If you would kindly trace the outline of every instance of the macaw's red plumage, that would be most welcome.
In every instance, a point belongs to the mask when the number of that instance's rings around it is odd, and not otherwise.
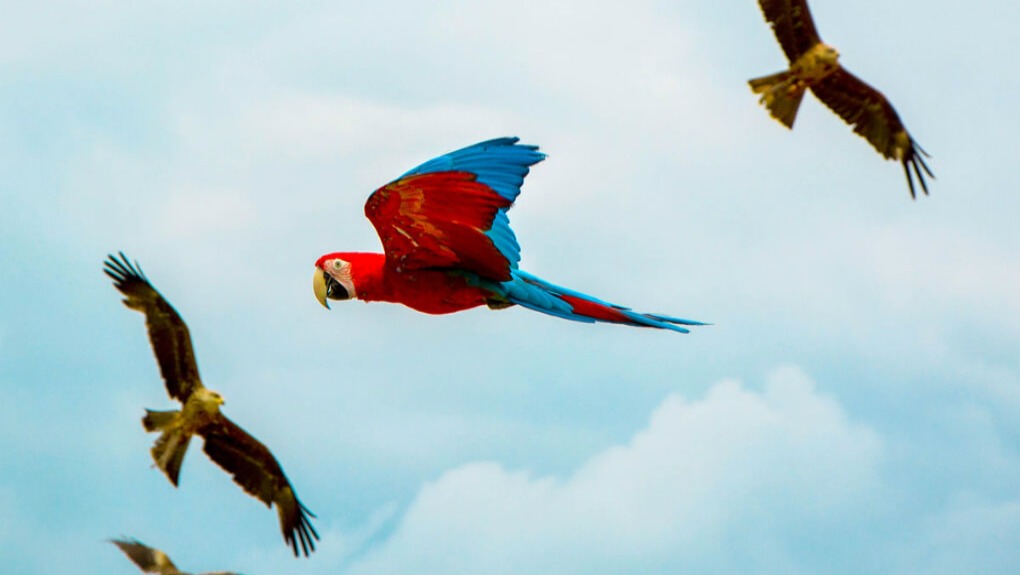
[[[313,283],[316,298],[327,308],[329,299],[396,302],[429,314],[446,314],[485,305],[495,310],[517,304],[550,315],[583,322],[606,322],[669,329],[687,334],[687,327],[704,323],[663,315],[639,313],[545,281],[519,269],[520,249],[506,214],[514,202],[531,167],[545,158],[536,146],[518,144],[518,138],[501,138],[482,142],[430,160],[375,191],[366,202],[365,214],[376,228],[385,253],[335,252],[318,258]]]

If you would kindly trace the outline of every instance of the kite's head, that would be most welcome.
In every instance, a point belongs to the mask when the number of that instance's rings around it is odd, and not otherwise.
[[[832,46],[824,43],[818,43],[818,56],[819,62],[833,68],[837,65],[840,54],[838,50]]]
[[[327,299],[340,300],[357,299],[357,293],[354,285],[353,270],[357,263],[359,253],[333,253],[322,256],[316,261],[313,279],[313,288],[316,298],[324,307],[329,308]]]
[[[204,410],[210,413],[215,413],[219,411],[220,406],[226,402],[220,393],[207,388],[201,387],[194,392],[195,397],[201,405]]]

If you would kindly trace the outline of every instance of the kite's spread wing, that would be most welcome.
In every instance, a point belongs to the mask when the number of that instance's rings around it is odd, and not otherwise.
[[[854,132],[866,138],[884,158],[897,160],[902,163],[912,197],[916,197],[914,179],[915,175],[923,192],[928,193],[925,175],[935,177],[923,159],[928,154],[912,139],[889,100],[879,91],[842,68],[811,87],[818,98],[852,127]]]
[[[149,282],[137,264],[132,264],[121,251],[118,258],[110,254],[104,264],[104,273],[114,280],[115,287],[126,296],[124,302],[126,306],[145,314],[149,338],[168,392],[170,396],[184,403],[194,390],[202,386],[188,327],[173,307]]]
[[[204,450],[214,462],[232,475],[236,483],[248,493],[264,502],[267,506],[276,505],[284,538],[298,556],[298,544],[306,557],[315,549],[314,540],[319,538],[309,519],[313,514],[301,504],[280,465],[267,447],[236,424],[221,414],[216,417],[214,422],[200,429],[198,433],[204,437]]]
[[[175,575],[181,573],[165,553],[157,549],[148,546],[135,539],[114,539],[109,541],[114,544],[145,573],[156,573],[162,575]]]
[[[813,46],[821,41],[820,37],[816,29],[806,0],[758,0],[766,20],[770,23],[776,37],[788,59],[792,63]]]

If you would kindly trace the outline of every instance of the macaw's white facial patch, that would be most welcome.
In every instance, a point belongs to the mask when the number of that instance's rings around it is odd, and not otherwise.
[[[354,284],[350,262],[338,258],[326,261],[325,270],[327,275],[326,288],[326,297],[335,300],[357,299],[357,295]]]

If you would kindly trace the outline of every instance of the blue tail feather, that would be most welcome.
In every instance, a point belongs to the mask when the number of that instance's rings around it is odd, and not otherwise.
[[[506,213],[507,207],[497,211],[486,234],[496,248],[509,262],[512,280],[493,285],[479,277],[475,280],[508,301],[526,308],[570,320],[589,323],[607,322],[667,329],[683,333],[690,332],[684,326],[708,325],[701,322],[659,314],[647,314],[635,312],[629,308],[610,303],[580,292],[552,284],[519,269],[520,247],[512,230]],[[485,141],[451,152],[428,161],[409,171],[402,176],[451,171],[468,172],[475,175],[475,181],[488,187],[500,196],[512,203],[520,193],[520,188],[531,167],[546,157],[536,146],[519,144],[517,137],[505,137]],[[574,305],[586,313],[578,313]]]
[[[630,325],[672,330],[681,333],[689,333],[690,329],[681,326],[694,326],[709,325],[702,322],[658,314],[647,314],[635,312],[629,308],[610,303],[580,292],[552,284],[524,271],[515,268],[512,273],[515,279],[500,284],[506,298],[511,302],[529,309],[569,320],[590,323],[610,321],[576,313],[572,305],[559,296],[565,296],[579,299],[608,308],[624,316],[629,321],[611,322]]]

